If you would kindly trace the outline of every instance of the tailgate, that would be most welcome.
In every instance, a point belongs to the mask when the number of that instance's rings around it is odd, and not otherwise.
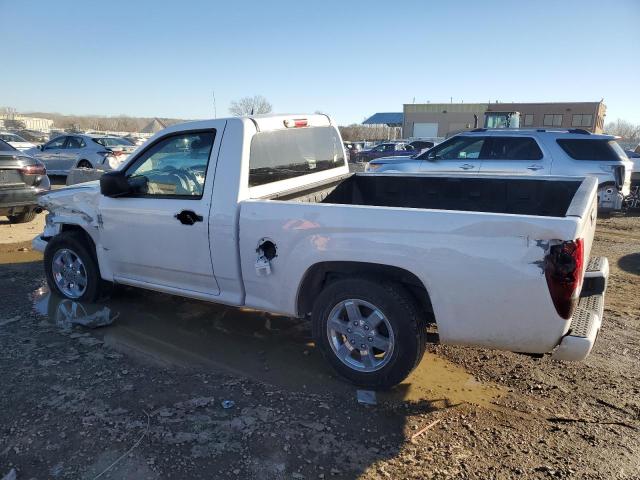
[[[576,232],[573,239],[577,239],[582,238],[584,243],[584,255],[585,261],[588,261],[595,233],[597,214],[597,196],[598,180],[594,177],[587,177],[582,182],[575,194],[566,214],[567,218],[575,218],[578,220]]]

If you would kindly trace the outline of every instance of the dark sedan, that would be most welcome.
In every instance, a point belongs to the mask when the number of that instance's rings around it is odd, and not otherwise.
[[[368,150],[363,150],[357,153],[357,162],[368,162],[374,159],[382,157],[403,156],[411,156],[419,154],[421,150],[414,149],[410,144],[401,142],[396,143],[382,143]]]
[[[41,210],[37,203],[37,198],[39,194],[50,190],[50,183],[44,165],[36,159],[17,150],[5,142],[0,140],[0,216],[7,216],[11,223],[24,223],[32,221],[36,215]]]

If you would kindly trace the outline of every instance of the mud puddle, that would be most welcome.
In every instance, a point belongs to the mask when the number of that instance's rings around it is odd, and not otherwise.
[[[335,375],[316,348],[310,335],[310,322],[246,309],[233,308],[162,294],[129,288],[119,289],[109,302],[97,304],[79,303],[53,295],[44,286],[33,294],[34,309],[65,331],[79,326],[100,327],[88,330],[111,348],[144,361],[169,366],[219,369],[291,390],[318,393],[334,392],[353,396],[355,388]],[[497,386],[479,383],[462,368],[434,354],[426,353],[421,363],[405,382],[388,392],[378,392],[378,401],[399,402],[428,402],[435,407],[445,407],[461,403],[471,403],[488,407],[503,393]]]
[[[30,240],[25,242],[6,244],[0,243],[0,265],[9,264],[26,263],[38,261],[42,261],[42,253],[32,250],[31,244]]]

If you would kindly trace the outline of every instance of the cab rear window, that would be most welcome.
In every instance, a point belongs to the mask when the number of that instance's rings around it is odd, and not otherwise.
[[[249,186],[256,186],[340,167],[345,165],[343,146],[335,127],[311,127],[261,132],[256,134],[251,141],[250,160]]]
[[[624,152],[618,144],[614,140],[600,139],[557,139],[558,145],[573,159],[578,160],[601,161],[619,161],[625,157]]]

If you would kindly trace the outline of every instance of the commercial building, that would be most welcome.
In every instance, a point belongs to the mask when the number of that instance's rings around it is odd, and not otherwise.
[[[595,133],[602,133],[606,114],[606,107],[603,101],[595,102],[500,103],[479,103],[405,104],[403,108],[403,137],[408,138],[443,138],[461,131],[483,126],[485,112],[520,112],[520,128],[580,128]]]
[[[13,122],[19,122],[28,130],[34,130],[48,133],[53,126],[53,120],[26,116],[10,112],[8,113],[0,113],[0,128],[6,128]]]

